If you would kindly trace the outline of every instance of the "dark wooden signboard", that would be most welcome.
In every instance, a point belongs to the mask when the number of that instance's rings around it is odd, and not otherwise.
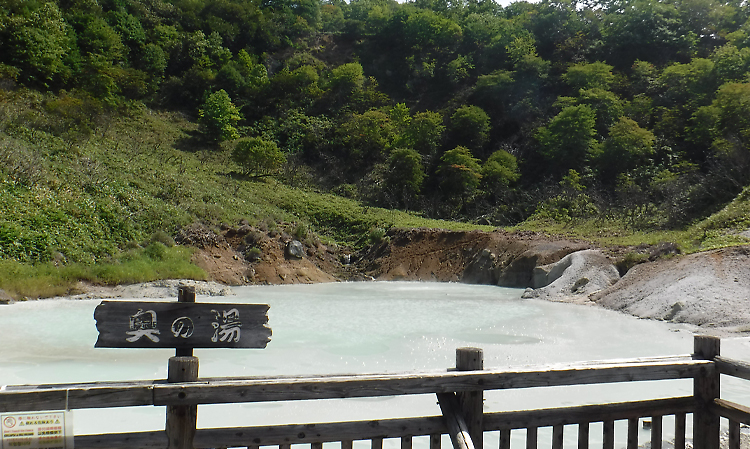
[[[95,346],[115,348],[265,348],[271,337],[271,330],[267,325],[268,321],[267,312],[270,306],[262,304],[199,303],[181,302],[176,303],[158,302],[103,301],[95,310],[94,315],[99,336]]]

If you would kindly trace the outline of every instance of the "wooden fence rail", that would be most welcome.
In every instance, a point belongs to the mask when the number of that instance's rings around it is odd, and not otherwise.
[[[481,449],[484,432],[499,432],[499,449],[509,449],[512,430],[525,431],[527,449],[537,449],[539,428],[552,428],[552,449],[562,449],[566,426],[576,426],[579,449],[588,449],[591,423],[602,423],[602,449],[615,449],[615,421],[627,421],[627,449],[637,449],[640,419],[651,419],[651,443],[653,449],[661,449],[663,434],[663,416],[674,416],[675,448],[684,449],[686,440],[686,415],[693,415],[693,436],[695,449],[717,449],[719,442],[719,417],[729,419],[730,449],[739,449],[741,423],[750,424],[750,408],[719,398],[719,375],[723,374],[750,380],[750,364],[720,356],[718,338],[696,337],[694,355],[574,363],[510,369],[482,369],[481,350],[461,348],[457,354],[457,369],[406,373],[228,378],[200,378],[192,382],[150,381],[8,386],[0,390],[0,412],[140,406],[192,406],[210,404],[436,394],[444,414],[440,416],[328,423],[205,429],[197,429],[190,447],[201,448],[277,446],[281,449],[289,449],[291,444],[309,444],[311,449],[322,449],[322,443],[339,442],[342,449],[352,449],[353,441],[369,441],[371,449],[382,449],[384,439],[398,438],[402,449],[411,449],[415,437],[429,438],[430,449],[440,449],[443,436],[449,435],[456,449]],[[693,396],[642,401],[505,412],[482,413],[483,391],[526,388],[693,378],[694,382]],[[75,445],[78,449],[95,448],[168,448],[182,446],[169,440],[165,431],[75,436]]]

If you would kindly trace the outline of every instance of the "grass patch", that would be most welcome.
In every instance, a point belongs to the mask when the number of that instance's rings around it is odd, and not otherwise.
[[[156,241],[143,249],[134,249],[120,254],[116,257],[97,264],[74,263],[65,265],[56,265],[51,262],[32,264],[21,263],[13,260],[0,260],[0,288],[15,299],[48,297],[73,294],[78,293],[77,286],[80,281],[86,281],[94,284],[111,285],[146,282],[162,279],[183,279],[206,280],[206,272],[189,262],[193,252],[191,248],[177,246],[170,248]]]

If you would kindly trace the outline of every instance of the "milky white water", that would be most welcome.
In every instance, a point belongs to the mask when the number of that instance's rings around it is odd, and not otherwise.
[[[312,285],[235,287],[236,297],[198,297],[198,302],[242,302],[270,304],[269,323],[274,333],[267,349],[197,349],[201,377],[342,373],[368,373],[450,368],[455,364],[455,348],[466,346],[482,347],[487,367],[496,367],[621,358],[685,354],[692,352],[693,329],[644,320],[597,308],[519,298],[522,290],[458,284],[412,283],[341,283]],[[0,306],[0,385],[147,379],[165,379],[168,358],[175,353],[171,350],[93,348],[97,335],[92,314],[99,300],[48,300]],[[216,427],[370,419],[440,414],[433,394],[406,397],[198,406],[198,427]],[[497,411],[688,395],[692,394],[692,380],[486,392],[485,411]],[[165,410],[162,406],[74,411],[75,434],[123,432],[163,429]],[[722,397],[750,405],[750,382],[722,378]],[[723,339],[721,354],[750,361],[750,342],[746,339]],[[513,447],[523,445],[523,433],[513,432]],[[626,434],[621,422],[616,429],[617,441],[625,441]],[[601,438],[599,426],[591,426],[592,443]],[[498,437],[488,434],[485,447],[496,447]],[[665,434],[671,433],[671,422],[665,422]],[[549,436],[548,432],[540,434],[541,445]],[[566,436],[574,437],[575,429],[566,430]]]

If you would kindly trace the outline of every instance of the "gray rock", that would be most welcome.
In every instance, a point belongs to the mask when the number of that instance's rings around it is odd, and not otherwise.
[[[594,293],[605,289],[616,283],[620,277],[618,271],[609,259],[597,250],[583,250],[567,255],[558,262],[543,266],[537,267],[533,270],[532,280],[534,288],[532,292],[525,292],[523,297],[536,297],[556,301],[575,301],[587,298]]]
[[[286,258],[291,259],[303,259],[305,252],[304,247],[302,243],[296,240],[292,240],[286,244],[285,253]]]

